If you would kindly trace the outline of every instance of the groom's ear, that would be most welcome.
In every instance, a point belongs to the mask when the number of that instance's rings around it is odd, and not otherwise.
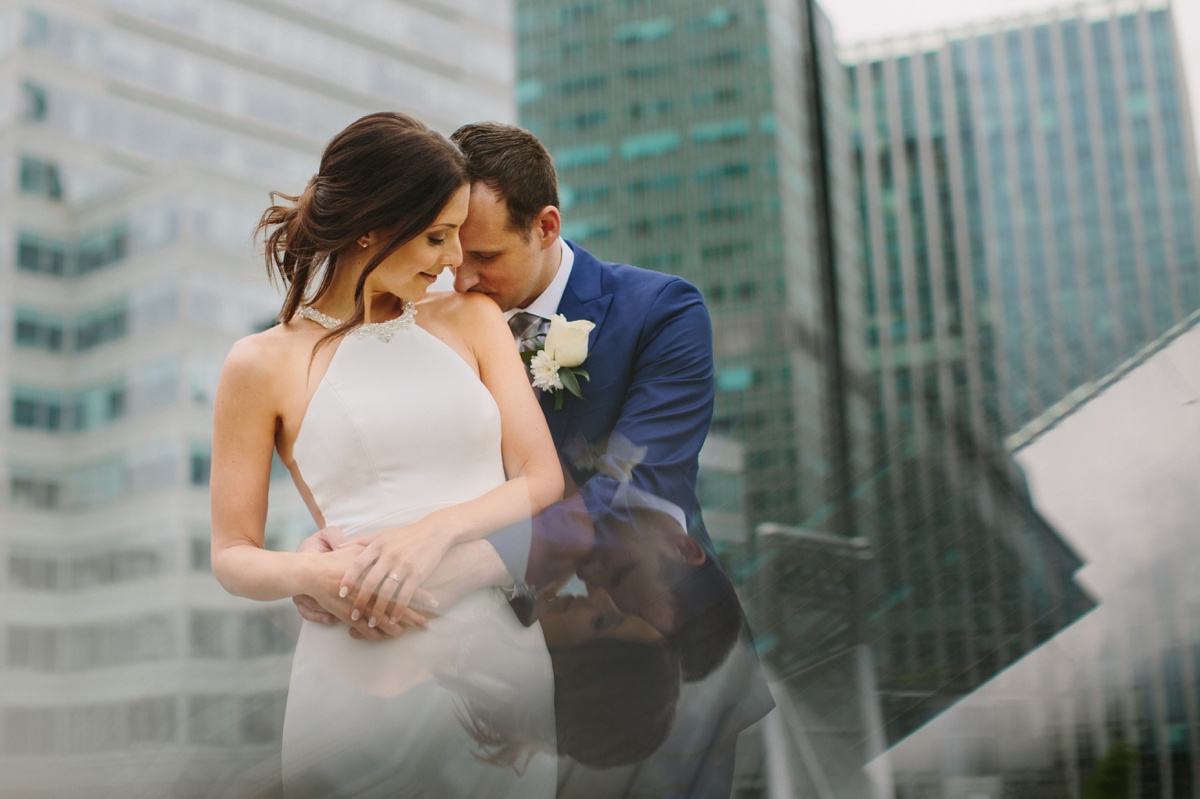
[[[534,235],[538,238],[542,249],[546,249],[558,239],[561,234],[561,214],[557,207],[548,205],[541,210],[535,219],[533,226]]]

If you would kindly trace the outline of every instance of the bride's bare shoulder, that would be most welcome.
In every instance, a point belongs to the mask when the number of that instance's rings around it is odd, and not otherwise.
[[[502,319],[503,315],[496,303],[487,296],[472,292],[462,294],[452,291],[429,292],[418,306],[418,310],[437,322],[449,324],[457,328],[475,329],[480,323],[490,319]]]
[[[317,339],[313,332],[295,323],[284,323],[244,337],[234,343],[225,361],[222,371],[222,378],[240,384],[258,384],[262,389],[277,382],[294,370],[290,367],[300,358],[308,358]]]

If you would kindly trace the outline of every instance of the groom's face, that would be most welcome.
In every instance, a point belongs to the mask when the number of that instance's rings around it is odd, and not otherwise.
[[[629,525],[610,524],[607,529],[611,539],[597,546],[589,559],[579,566],[578,575],[590,589],[602,589],[622,611],[638,615],[662,633],[670,634],[675,626],[675,602],[665,576],[665,560],[686,560],[691,549],[686,536],[678,527],[678,523],[663,513],[647,509],[638,509],[631,512]]]
[[[475,292],[491,297],[503,310],[525,307],[539,295],[542,288],[542,247],[535,231],[518,232],[510,228],[507,202],[483,183],[472,185],[467,218],[460,231],[463,259],[462,264],[455,269],[455,290],[460,293]]]

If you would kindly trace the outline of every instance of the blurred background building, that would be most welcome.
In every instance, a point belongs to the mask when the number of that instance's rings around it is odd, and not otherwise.
[[[227,596],[208,573],[208,482],[212,396],[221,363],[234,339],[271,323],[280,303],[251,247],[251,232],[273,189],[297,194],[314,171],[327,138],[364,113],[387,108],[412,112],[444,132],[480,117],[513,119],[511,8],[506,2],[423,2],[291,0],[266,4],[213,0],[31,0],[0,6],[0,384],[6,413],[0,429],[0,623],[0,792],[7,796],[248,796],[276,782],[279,734],[292,643],[285,631],[296,615],[286,604],[267,608]],[[289,549],[313,524],[287,480],[273,493],[267,543]]]
[[[865,247],[868,360],[877,380],[876,461],[885,471],[879,504],[880,558],[885,590],[912,589],[903,601],[911,607],[884,614],[877,649],[892,740],[915,729],[934,709],[1019,659],[1092,606],[1069,579],[1082,562],[1031,506],[1023,475],[1006,454],[1003,437],[1108,372],[1200,306],[1200,233],[1195,222],[1200,195],[1180,56],[1168,4],[1095,2],[968,28],[864,45],[846,50]]]
[[[679,274],[702,289],[714,321],[718,395],[714,431],[734,435],[744,446],[748,520],[798,524],[809,519],[845,532],[853,528],[847,487],[871,466],[850,442],[865,440],[869,427],[862,327],[856,188],[844,125],[844,80],[827,21],[815,6],[790,0],[740,0],[722,3],[518,0],[518,119],[548,145],[560,174],[565,235],[601,257]]]
[[[1195,575],[1200,565],[1194,538],[1199,501],[1193,487],[1200,448],[1200,385],[1194,364],[1200,363],[1200,311],[1193,314],[1108,374],[1091,381],[1069,401],[1040,415],[1008,440],[1041,506],[1087,562],[1078,578],[1100,603],[1096,610],[893,748],[888,757],[899,795],[916,798],[950,796],[953,784],[973,786],[971,795],[986,797],[1195,797],[1200,763],[1200,639]]]
[[[270,190],[300,191],[329,136],[370,110],[409,110],[446,133],[468,120],[518,120],[547,142],[559,167],[566,234],[602,258],[680,274],[702,289],[714,321],[718,396],[713,431],[702,455],[699,489],[708,527],[744,597],[781,708],[746,738],[738,796],[1087,797],[1124,774],[1127,796],[1194,796],[1200,770],[1196,649],[1186,547],[1185,468],[1196,442],[1188,353],[1200,299],[1199,178],[1172,8],[1163,0],[1093,0],[1017,19],[845,48],[813,0],[270,0],[24,0],[0,5],[0,390],[7,412],[0,435],[0,785],[5,796],[250,796],[273,781],[295,615],[287,603],[265,608],[226,596],[207,571],[211,399],[222,359],[235,338],[270,324],[279,305],[249,238]],[[273,495],[267,542],[288,549],[313,525],[286,478]],[[1149,372],[1174,375],[1122,404],[1102,402]],[[1169,449],[1171,469],[1130,472],[1128,457],[1148,465]]]
[[[763,651],[806,723],[827,730],[851,724],[830,739],[851,750],[840,757],[860,769],[868,738],[862,719],[883,720],[888,740],[896,741],[1079,617],[1093,604],[1071,579],[1082,562],[1033,507],[996,428],[974,429],[948,396],[933,420],[915,419],[914,395],[957,385],[927,380],[918,367],[933,347],[919,336],[913,306],[912,342],[900,335],[883,366],[875,319],[873,250],[862,243],[879,228],[873,198],[864,198],[854,70],[842,67],[827,20],[815,3],[743,1],[697,6],[690,2],[612,3],[518,0],[518,107],[520,120],[549,145],[562,175],[565,234],[604,257],[681,274],[702,288],[714,320],[718,399],[714,428],[743,446],[746,526],[740,543],[724,535],[726,562],[742,582]],[[862,707],[865,695],[843,660],[871,629],[877,682],[867,703],[881,702],[881,712]],[[870,540],[877,558],[850,566],[818,544],[826,536]],[[808,580],[857,572],[858,589],[833,601]],[[959,373],[978,366],[958,331],[947,329]],[[944,291],[922,308],[939,319],[953,313]],[[758,541],[755,531],[765,522],[794,532]],[[863,787],[841,782],[826,774],[833,788],[855,792]],[[897,396],[896,368],[910,376]],[[904,249],[892,224],[891,251]],[[837,603],[856,602],[850,619]]]

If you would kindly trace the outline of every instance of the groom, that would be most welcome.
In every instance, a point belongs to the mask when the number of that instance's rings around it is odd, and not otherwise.
[[[699,511],[696,489],[699,453],[711,421],[714,391],[711,323],[699,291],[679,277],[602,261],[562,237],[556,174],[549,153],[531,133],[499,123],[478,123],[462,127],[451,137],[467,155],[471,193],[468,217],[460,232],[463,259],[455,274],[455,290],[489,295],[505,313],[519,342],[546,331],[552,315],[594,323],[583,367],[591,378],[581,382],[582,399],[568,395],[559,410],[553,392],[539,391],[539,398],[557,448],[593,522],[597,555],[580,576],[606,577],[632,521],[628,496],[645,497],[665,523],[636,525],[637,529],[657,540],[665,566],[649,577],[663,583],[659,572],[718,573],[707,580],[732,598],[732,589],[720,574]],[[640,614],[668,636],[680,633],[677,585],[661,585],[675,600],[674,614],[660,602],[626,606],[636,592],[605,586],[623,611]],[[535,521],[533,561],[544,550],[571,546],[578,528],[565,512],[547,512]],[[741,620],[736,609],[713,617],[704,637],[722,649],[708,659],[718,661],[736,639]],[[554,574],[513,574],[536,592],[553,582]],[[715,662],[689,669],[701,677]],[[503,537],[493,537],[492,541],[505,556]]]
[[[592,322],[580,398],[568,395],[558,410],[552,392],[540,391],[539,399],[565,469],[579,493],[544,512],[532,522],[532,543],[506,540],[506,532],[490,539],[531,602],[513,605],[531,623],[539,595],[561,577],[552,565],[567,562],[591,588],[604,588],[623,611],[639,615],[662,632],[680,655],[685,680],[696,682],[712,674],[723,664],[741,633],[741,611],[731,585],[720,569],[701,517],[696,491],[699,452],[708,432],[713,409],[714,381],[711,322],[698,289],[678,277],[600,260],[575,243],[562,240],[557,178],[549,153],[532,133],[496,122],[465,125],[451,136],[467,156],[471,191],[468,217],[459,233],[464,257],[455,274],[455,291],[485,293],[505,312],[518,343],[547,331],[551,315]],[[665,767],[669,780],[689,782],[679,795],[730,796],[735,735],[767,712],[772,704],[752,655],[742,653],[753,673],[740,676],[741,699],[732,699],[710,734],[719,739],[701,744],[704,753],[680,774],[679,761]],[[719,701],[708,687],[703,703]]]

